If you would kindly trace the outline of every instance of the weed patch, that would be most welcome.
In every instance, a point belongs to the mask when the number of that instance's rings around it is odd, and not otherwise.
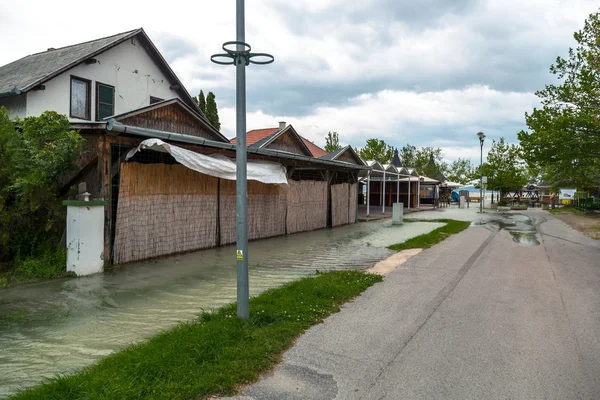
[[[426,234],[419,235],[404,242],[388,246],[389,249],[397,251],[406,250],[404,249],[421,248],[426,249],[444,240],[448,237],[464,230],[470,226],[471,222],[460,221],[448,219],[438,219],[436,220],[423,220],[423,222],[440,222],[445,223],[445,225]]]

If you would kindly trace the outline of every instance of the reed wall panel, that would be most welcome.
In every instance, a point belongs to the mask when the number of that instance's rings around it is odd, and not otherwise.
[[[331,185],[331,202],[332,224],[333,227],[350,223],[349,222],[349,198],[350,184],[346,183]]]
[[[359,184],[355,183],[350,185],[349,205],[349,209],[348,216],[349,223],[355,223],[356,221],[358,202],[358,185]]]
[[[325,228],[327,225],[327,182],[321,181],[299,181],[289,180],[287,213],[287,218],[286,222],[288,234]]]
[[[191,170],[181,165],[124,163],[121,167],[119,197],[117,209],[116,227],[113,251],[113,260],[117,264],[182,252],[216,246],[217,179]]]
[[[277,236],[285,234],[285,225],[287,206],[287,187],[262,183],[255,181],[248,181],[248,239],[252,240]],[[220,180],[220,218],[220,244],[224,245],[236,243],[236,181]]]

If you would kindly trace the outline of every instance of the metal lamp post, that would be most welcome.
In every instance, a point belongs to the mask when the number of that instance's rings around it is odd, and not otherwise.
[[[482,150],[484,142],[485,136],[486,135],[482,132],[477,132],[477,136],[480,142],[480,213],[483,213],[483,178],[482,159]]]
[[[250,64],[270,64],[275,60],[272,55],[264,53],[251,53],[251,46],[245,42],[245,19],[244,0],[236,0],[236,40],[223,43],[222,47],[225,53],[211,55],[211,62],[222,65],[236,65],[236,202],[237,248],[236,252],[237,284],[237,314],[239,319],[249,319],[249,314],[248,243],[247,230],[247,159],[246,136],[246,81],[245,68]]]

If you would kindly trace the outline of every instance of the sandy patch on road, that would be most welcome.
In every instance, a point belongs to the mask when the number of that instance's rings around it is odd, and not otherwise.
[[[372,267],[365,272],[376,274],[383,276],[396,269],[410,258],[420,253],[423,249],[417,248],[415,249],[409,249],[401,251],[391,256],[386,259],[379,262]]]
[[[584,234],[595,239],[600,239],[600,214],[586,214],[570,212],[560,212],[552,215],[555,217],[566,223],[566,224]]]

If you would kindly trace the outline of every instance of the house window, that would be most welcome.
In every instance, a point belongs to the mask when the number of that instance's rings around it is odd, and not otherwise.
[[[96,119],[101,120],[104,118],[111,116],[115,114],[114,109],[114,99],[115,90],[113,86],[108,85],[96,82]]]
[[[71,77],[70,108],[70,117],[89,120],[90,118],[90,82],[91,81],[75,77]]]
[[[163,99],[151,96],[150,97],[150,105],[163,101],[165,100]]]

